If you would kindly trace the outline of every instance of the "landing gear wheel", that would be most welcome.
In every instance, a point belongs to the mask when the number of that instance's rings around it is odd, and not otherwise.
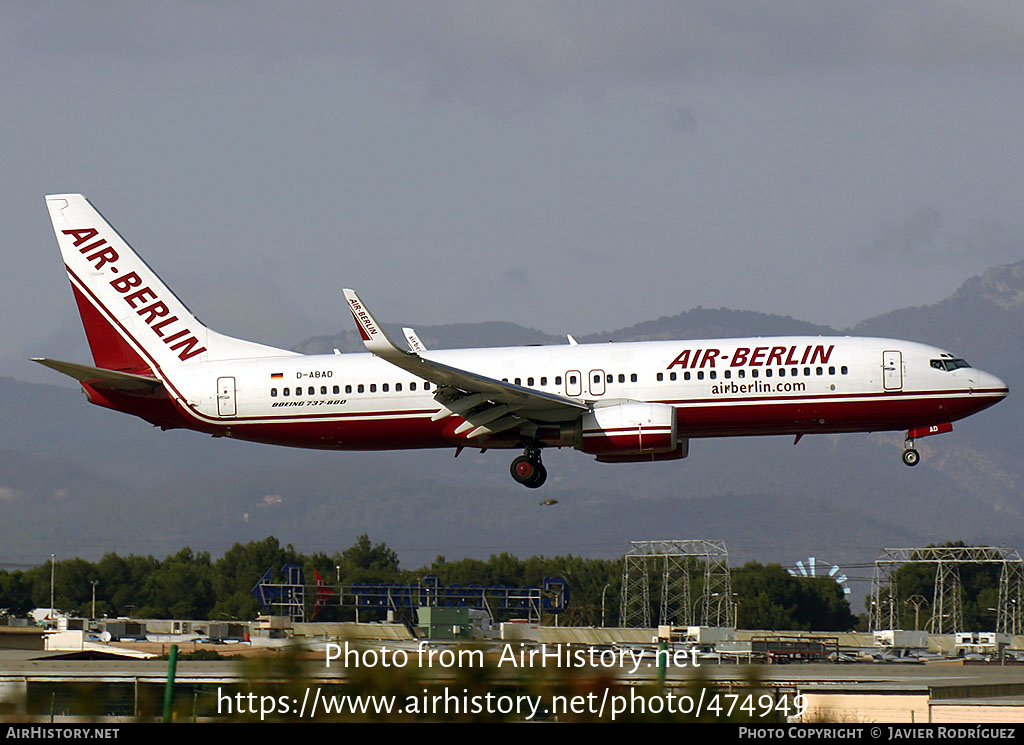
[[[546,469],[538,459],[523,455],[514,459],[510,466],[510,473],[515,481],[529,488],[538,488],[546,481],[547,475]]]
[[[903,451],[902,458],[904,464],[910,467],[916,466],[920,461],[920,454],[914,448],[909,448]]]

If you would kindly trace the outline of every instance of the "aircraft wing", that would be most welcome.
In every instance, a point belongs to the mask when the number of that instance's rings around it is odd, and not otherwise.
[[[366,348],[375,355],[421,378],[440,386],[434,398],[443,407],[433,418],[437,420],[456,413],[467,420],[454,431],[458,434],[471,430],[466,437],[470,438],[521,427],[538,422],[553,422],[572,421],[591,407],[583,401],[516,385],[431,360],[416,352],[402,350],[391,340],[354,291],[345,288],[344,293]]]
[[[163,383],[159,379],[150,377],[45,358],[31,358],[31,360],[96,388],[102,389],[149,393],[163,392]]]

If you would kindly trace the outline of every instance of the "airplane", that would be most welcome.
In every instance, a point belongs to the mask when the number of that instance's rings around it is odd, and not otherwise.
[[[608,464],[686,459],[691,438],[792,434],[795,443],[808,434],[906,430],[902,460],[910,467],[919,463],[916,439],[950,431],[954,422],[996,404],[1008,394],[1006,383],[941,349],[914,342],[873,338],[802,336],[590,344],[553,345],[428,351],[413,329],[404,329],[405,348],[394,342],[354,290],[342,291],[368,353],[309,355],[224,336],[203,325],[81,194],[47,195],[47,207],[93,357],[94,366],[41,358],[33,360],[78,380],[89,402],[139,417],[163,429],[186,428],[220,437],[306,448],[361,451],[427,448],[523,450],[510,464],[512,479],[528,488],[541,487],[548,475],[541,458],[542,448],[571,447]]]

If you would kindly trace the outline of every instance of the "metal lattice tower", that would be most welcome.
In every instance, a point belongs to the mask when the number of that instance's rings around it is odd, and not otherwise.
[[[933,614],[929,622],[928,629],[931,633],[939,634],[946,633],[955,633],[963,630],[962,593],[962,585],[959,568],[959,563],[939,562],[936,569],[933,608]]]
[[[634,555],[632,549],[625,557],[620,610],[620,624],[625,627],[632,627],[651,628],[651,621],[649,590],[649,582],[646,557],[642,555]]]
[[[997,623],[997,632],[1016,635],[1024,632],[1024,609],[1022,605],[1024,601],[1024,562],[1008,562],[1003,565],[1003,569],[1000,576]]]
[[[667,625],[694,625],[729,626],[734,618],[734,607],[728,563],[728,556],[724,541],[700,540],[631,541],[631,549],[625,556],[620,617],[622,625],[628,627],[651,627],[650,583],[649,575],[652,568],[661,568],[661,590],[659,623]],[[700,600],[701,610],[699,618],[695,607],[691,600],[691,570],[703,570],[703,583]]]
[[[960,580],[960,566],[966,564],[987,564],[1001,566],[998,605],[996,609],[997,632],[1020,634],[1024,629],[1024,560],[1016,549],[1005,547],[968,547],[886,548],[875,562],[870,620],[871,630],[896,629],[899,625],[896,573],[903,565],[915,563],[935,564],[936,570],[932,608],[933,614],[927,626],[932,633],[954,633],[963,630],[962,586]]]
[[[690,613],[686,609],[692,609],[691,599],[690,572],[689,562],[687,557],[665,554],[663,564],[659,623],[671,625],[691,625]]]

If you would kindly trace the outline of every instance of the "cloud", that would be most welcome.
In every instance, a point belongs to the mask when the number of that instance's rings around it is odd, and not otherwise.
[[[977,222],[958,234],[947,234],[944,217],[936,210],[929,208],[914,212],[901,222],[884,230],[864,251],[865,258],[874,261],[911,264],[925,262],[929,265],[992,264],[1021,260],[1024,256],[1024,231],[1021,227],[993,221]]]
[[[952,0],[874,0],[821,3],[804,0],[780,0],[768,3],[650,1],[640,8],[614,0],[566,0],[562,2],[441,1],[429,3],[402,1],[368,3],[309,0],[286,3],[233,0],[221,2],[140,3],[111,0],[77,4],[22,3],[7,11],[0,42],[26,47],[46,42],[62,53],[129,58],[143,65],[160,58],[240,65],[268,69],[295,61],[322,62],[358,58],[421,80],[432,95],[492,100],[623,81],[683,80],[696,72],[740,71],[753,74],[774,74],[839,66],[896,62],[924,66],[968,64],[1021,64],[1024,60],[1024,4],[1008,0],[965,3]]]
[[[941,215],[935,209],[927,208],[913,213],[901,222],[884,230],[865,251],[866,258],[911,261],[934,253],[944,221]]]
[[[683,132],[692,131],[696,126],[696,117],[690,108],[684,106],[673,111],[670,117],[670,126],[674,132]]]

